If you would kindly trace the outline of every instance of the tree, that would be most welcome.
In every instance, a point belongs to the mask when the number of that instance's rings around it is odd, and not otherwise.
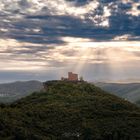
[[[82,76],[80,76],[79,80],[82,81],[84,81]]]

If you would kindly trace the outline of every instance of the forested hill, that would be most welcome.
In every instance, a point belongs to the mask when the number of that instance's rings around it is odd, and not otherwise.
[[[27,97],[19,100],[15,102],[10,105],[0,105],[0,140],[54,140],[104,140],[140,140],[140,109],[134,105],[120,98],[110,94],[91,84],[84,82],[74,82],[50,81],[46,83],[47,91],[42,92],[38,93],[34,93]]]

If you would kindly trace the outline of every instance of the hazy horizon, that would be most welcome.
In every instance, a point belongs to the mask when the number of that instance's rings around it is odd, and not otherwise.
[[[123,80],[115,81],[111,80],[113,81],[109,80],[111,81],[107,80],[91,80],[83,79],[86,81],[90,83],[90,82],[93,83],[91,82],[96,83],[110,83],[114,84],[112,83],[117,84],[139,84],[140,83],[139,79],[138,81],[134,80],[133,82],[133,79],[131,79]],[[28,79],[24,80],[20,79],[18,80],[4,81],[0,82],[0,84],[9,84],[19,82],[29,82],[34,81],[39,82],[43,82],[57,80],[62,80],[60,78],[58,79],[50,79],[42,80],[36,79],[32,79],[26,80]]]

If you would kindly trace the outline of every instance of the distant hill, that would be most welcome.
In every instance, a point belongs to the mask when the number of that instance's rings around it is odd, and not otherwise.
[[[0,104],[0,139],[11,140],[77,140],[75,139],[84,140],[140,140],[140,108],[139,108],[133,104],[118,97],[110,94],[91,84],[84,82],[75,82],[54,81],[50,81],[46,82],[46,91],[35,93],[26,97],[15,102],[10,105]]]
[[[7,102],[11,102],[26,96],[32,93],[32,92],[39,91],[40,91],[41,88],[42,90],[42,83],[38,81],[27,81],[25,82],[17,82],[4,84],[0,84],[0,100],[1,104],[3,101],[3,103]]]
[[[136,104],[140,106],[140,100],[138,100],[137,99]]]
[[[96,86],[98,86],[104,90],[114,94],[121,97],[126,99],[132,102],[137,103],[139,100],[140,102],[140,83],[130,83],[126,84],[110,83],[95,83]]]

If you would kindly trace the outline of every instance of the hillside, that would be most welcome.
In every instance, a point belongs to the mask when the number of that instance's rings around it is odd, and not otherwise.
[[[137,103],[140,99],[140,83],[133,83],[123,84],[119,83],[121,84],[117,83],[95,83],[95,85],[96,85],[103,89],[104,90],[114,94],[121,97],[126,99],[132,102]]]
[[[73,83],[71,82],[54,81],[46,82],[47,91],[38,93],[34,93],[31,95],[13,103],[10,105],[0,105],[0,139],[9,140],[75,140],[114,140],[140,140],[140,109],[134,105],[120,98],[110,94],[91,84],[84,82]]]
[[[12,102],[16,100],[26,96],[32,93],[32,92],[39,91],[42,89],[42,83],[38,81],[26,81],[24,82],[16,82],[12,83],[0,84],[0,103],[5,103]]]

